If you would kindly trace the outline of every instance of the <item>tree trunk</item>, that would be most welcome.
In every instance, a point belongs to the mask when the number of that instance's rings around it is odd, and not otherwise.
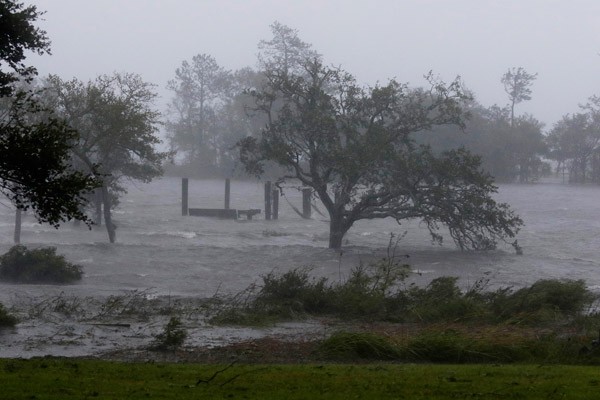
[[[20,244],[21,233],[22,219],[22,211],[19,207],[16,210],[15,222],[14,237],[14,243],[16,244]]]
[[[114,243],[116,238],[116,226],[112,223],[111,212],[111,206],[110,195],[107,187],[104,184],[102,187],[102,194],[104,217],[105,223],[110,243]]]
[[[342,246],[342,241],[344,236],[348,229],[344,227],[342,216],[332,215],[330,219],[329,247],[329,248],[334,249],[340,249]]]

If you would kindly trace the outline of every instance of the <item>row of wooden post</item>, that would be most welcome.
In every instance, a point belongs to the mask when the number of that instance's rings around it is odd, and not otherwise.
[[[279,212],[279,198],[281,194],[279,188],[273,188],[271,181],[266,181],[264,188],[265,220],[277,220]],[[302,218],[311,219],[311,196],[312,192],[310,188],[304,188],[302,191],[303,206],[302,211]],[[182,215],[184,216],[188,215],[189,182],[187,178],[182,178]],[[225,192],[224,209],[230,209],[230,202],[231,184],[229,178],[225,180]]]
[[[274,220],[278,219],[278,215],[280,191],[278,188],[272,189],[272,185],[270,181],[265,182],[265,220],[275,219]],[[311,201],[312,193],[312,189],[308,188],[302,188],[302,195],[303,204],[302,211],[302,217],[306,219],[310,219],[312,210]]]

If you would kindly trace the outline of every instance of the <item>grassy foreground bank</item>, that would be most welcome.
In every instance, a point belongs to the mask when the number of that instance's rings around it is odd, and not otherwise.
[[[42,358],[30,360],[0,359],[0,397],[4,399],[146,399],[150,398],[167,399],[230,398],[257,399],[304,399],[313,398],[342,399],[396,399],[400,398],[421,399],[509,398],[530,399],[595,399],[600,395],[600,373],[597,367],[548,365],[490,365],[370,364],[348,365],[333,364],[317,365],[234,365],[226,366],[191,364],[123,363],[94,360]]]

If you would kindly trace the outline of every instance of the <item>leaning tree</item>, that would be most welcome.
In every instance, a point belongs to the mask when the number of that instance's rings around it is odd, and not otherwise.
[[[73,143],[72,151],[73,159],[82,171],[96,173],[102,182],[98,192],[98,203],[102,204],[106,229],[111,243],[116,239],[116,227],[112,220],[111,211],[120,194],[126,191],[123,181],[130,180],[148,182],[162,174],[162,165],[169,153],[158,151],[155,146],[159,143],[158,130],[160,123],[160,113],[154,109],[155,94],[153,85],[144,81],[136,74],[116,74],[104,75],[86,83],[75,79],[65,82],[57,76],[49,76],[46,81],[44,101],[66,120],[69,125],[80,133],[79,139]]]
[[[312,188],[328,212],[330,220],[329,248],[340,248],[344,236],[355,222],[363,219],[394,218],[398,223],[407,219],[421,219],[429,229],[434,240],[441,242],[440,225],[446,226],[457,245],[463,249],[490,249],[498,242],[514,236],[523,222],[506,204],[497,203],[492,196],[497,189],[489,175],[481,171],[479,158],[462,149],[436,154],[427,146],[417,145],[414,136],[437,125],[454,124],[461,126],[466,116],[462,104],[467,99],[458,80],[446,85],[428,74],[430,88],[412,89],[393,80],[384,85],[367,88],[359,86],[351,75],[339,69],[325,67],[317,58],[303,63],[304,69],[298,72],[275,68],[265,71],[266,86],[250,91],[256,101],[256,107],[266,113],[269,121],[259,138],[248,137],[238,142],[241,161],[248,172],[261,175],[267,162],[274,162],[289,171],[281,180],[295,179]]]

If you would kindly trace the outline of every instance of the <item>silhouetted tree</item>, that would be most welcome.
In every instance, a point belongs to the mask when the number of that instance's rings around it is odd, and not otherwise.
[[[115,74],[110,76],[104,75],[86,83],[77,80],[65,81],[56,76],[50,76],[47,80],[47,94],[46,101],[54,106],[57,113],[65,118],[69,125],[80,132],[80,139],[74,144],[72,152],[79,166],[86,171],[92,171],[94,167],[102,180],[100,191],[106,228],[111,243],[115,241],[115,231],[116,227],[112,221],[111,211],[120,193],[126,192],[121,182],[127,179],[147,182],[162,174],[162,164],[169,154],[156,151],[155,147],[160,141],[157,136],[160,114],[152,107],[156,96],[153,85],[145,82],[136,74]]]
[[[302,73],[305,60],[316,59],[321,60],[321,55],[312,48],[312,45],[301,40],[298,35],[298,31],[276,21],[270,25],[271,32],[273,36],[270,40],[261,40],[258,45],[259,52],[258,56],[259,62],[259,66],[261,70],[272,70],[276,69],[284,73]]]
[[[510,117],[511,127],[514,127],[515,119],[515,112],[514,114],[515,105],[523,101],[531,100],[531,91],[530,87],[535,79],[537,78],[537,74],[529,74],[522,66],[517,68],[511,68],[502,76],[501,81],[503,83],[505,91],[508,94],[509,98]]]
[[[259,175],[264,172],[265,163],[271,161],[287,169],[287,173],[281,180],[295,179],[312,188],[329,213],[330,221],[329,248],[340,248],[345,234],[357,220],[392,217],[400,223],[404,219],[420,218],[429,229],[434,240],[441,241],[443,237],[438,234],[439,224],[446,226],[457,245],[463,248],[485,249],[493,247],[497,241],[514,236],[523,222],[506,205],[496,203],[490,195],[497,190],[490,176],[481,172],[479,158],[461,149],[435,155],[428,146],[420,146],[415,143],[414,136],[437,125],[452,124],[462,126],[464,118],[463,103],[466,97],[458,80],[448,85],[429,76],[431,87],[424,89],[411,89],[394,81],[366,89],[358,86],[351,75],[341,70],[324,67],[317,59],[303,61],[303,71],[296,73],[277,67],[264,71],[269,84],[253,93],[259,109],[266,113],[269,121],[260,138],[248,137],[240,142],[240,157],[248,172]]]

